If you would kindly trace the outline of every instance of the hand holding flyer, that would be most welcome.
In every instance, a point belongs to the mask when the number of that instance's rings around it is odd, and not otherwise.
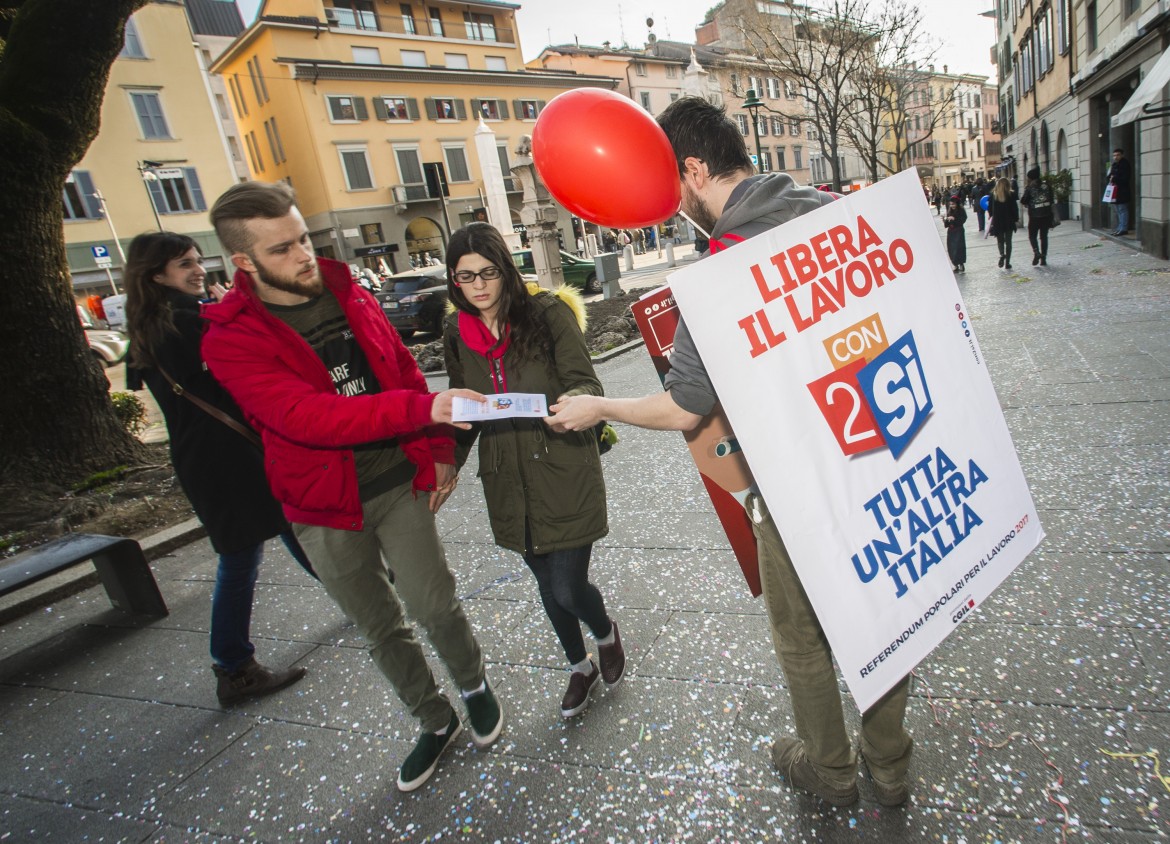
[[[478,422],[504,418],[525,417],[543,418],[548,415],[546,400],[544,394],[510,393],[487,395],[485,402],[456,397],[453,404],[452,420],[456,422]]]

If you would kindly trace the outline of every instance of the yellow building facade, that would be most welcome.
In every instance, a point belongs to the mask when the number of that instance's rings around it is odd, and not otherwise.
[[[161,228],[189,235],[199,243],[211,272],[222,271],[225,264],[205,211],[217,195],[236,180],[223,125],[216,113],[201,52],[195,44],[185,5],[173,0],[153,0],[128,21],[125,47],[113,65],[102,106],[100,133],[67,180],[63,196],[65,208],[64,236],[75,290],[80,296],[94,291],[110,294],[112,283],[119,289],[125,246],[136,234]]]
[[[225,79],[252,177],[264,181],[287,180],[295,190],[318,254],[377,270],[402,271],[429,257],[441,260],[448,234],[486,211],[493,185],[484,175],[499,167],[512,225],[520,226],[521,186],[509,171],[522,136],[530,135],[542,107],[559,92],[581,87],[615,88],[618,81],[606,76],[525,69],[515,23],[516,4],[500,2],[393,2],[366,0],[265,0],[255,21],[211,67]],[[577,240],[569,214],[562,209],[558,223],[566,248],[572,250]]]

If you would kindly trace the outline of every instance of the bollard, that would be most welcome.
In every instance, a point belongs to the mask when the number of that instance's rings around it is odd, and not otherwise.
[[[674,244],[668,241],[665,245],[667,267],[672,267],[676,266],[676,262],[674,254]]]
[[[624,264],[624,269],[627,271],[633,271],[633,247],[630,245],[626,245],[623,250]]]

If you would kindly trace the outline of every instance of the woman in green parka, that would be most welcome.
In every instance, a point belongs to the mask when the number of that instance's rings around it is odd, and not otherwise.
[[[573,671],[560,708],[563,718],[575,717],[587,707],[590,693],[602,680],[611,687],[621,681],[625,660],[617,623],[610,618],[599,590],[587,579],[592,543],[608,533],[604,484],[594,431],[553,433],[540,418],[513,418],[479,423],[458,442],[456,459],[461,468],[477,435],[479,440],[479,470],[496,544],[521,553],[536,579],[541,599]],[[525,284],[500,233],[488,223],[473,223],[452,234],[446,257],[449,299],[455,308],[445,321],[444,350],[451,387],[466,387],[486,393],[542,393],[550,406],[562,397],[580,394],[603,394],[582,335],[584,309],[576,292],[563,288],[555,293]],[[587,624],[597,643],[598,666],[587,655],[580,623]]]

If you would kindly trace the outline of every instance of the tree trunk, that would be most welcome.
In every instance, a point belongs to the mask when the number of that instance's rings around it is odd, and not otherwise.
[[[142,446],[120,425],[108,397],[108,384],[81,330],[71,286],[64,244],[62,192],[64,181],[97,134],[101,105],[111,64],[122,47],[124,22],[146,0],[23,0],[13,18],[2,21],[3,49],[0,59],[0,179],[0,308],[7,322],[0,336],[0,357],[7,369],[6,392],[0,415],[0,484],[8,490],[34,484],[65,486],[100,469],[140,459]]]

